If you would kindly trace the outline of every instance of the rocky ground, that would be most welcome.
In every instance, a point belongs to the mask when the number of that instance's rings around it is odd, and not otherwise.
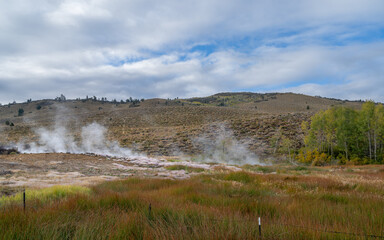
[[[92,185],[103,181],[110,180],[132,176],[139,177],[149,177],[179,179],[188,178],[192,175],[217,169],[222,169],[239,170],[237,167],[220,164],[208,164],[185,161],[175,158],[154,158],[139,156],[128,158],[123,158],[85,154],[46,153],[48,154],[22,154],[0,155],[0,189],[3,188],[2,192],[5,194],[9,188],[26,187],[48,187],[54,185],[67,185],[71,184],[80,185]]]

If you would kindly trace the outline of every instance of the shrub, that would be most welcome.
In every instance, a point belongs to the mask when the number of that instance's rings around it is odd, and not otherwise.
[[[24,109],[20,108],[19,108],[18,112],[18,116],[23,116],[24,112]]]
[[[318,154],[314,156],[314,159],[312,163],[313,166],[323,166],[327,163],[330,162],[330,155],[328,158],[328,155],[324,153],[320,153],[322,154]]]
[[[338,164],[341,165],[342,165],[346,164],[347,160],[345,156],[344,155],[340,153],[337,159],[338,159]]]
[[[363,163],[363,160],[357,156],[355,155],[353,156],[352,156],[350,161],[348,162],[354,165],[359,165]]]

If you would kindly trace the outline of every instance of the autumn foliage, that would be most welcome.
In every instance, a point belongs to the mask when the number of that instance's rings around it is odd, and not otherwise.
[[[298,161],[315,165],[322,165],[333,162],[341,164],[364,164],[383,163],[384,147],[384,110],[383,105],[369,101],[363,104],[361,111],[345,107],[333,107],[325,111],[321,111],[312,117],[310,126],[306,121],[302,125],[305,136],[304,142],[305,146],[297,156]]]

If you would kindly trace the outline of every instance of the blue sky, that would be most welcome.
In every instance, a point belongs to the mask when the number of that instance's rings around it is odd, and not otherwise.
[[[384,102],[384,0],[290,0],[244,0],[230,1],[208,0],[163,1],[149,0],[16,0],[0,2],[0,103],[30,99],[54,98],[62,93],[69,98],[92,96],[125,99],[131,96],[137,98],[164,98],[206,96],[220,92],[237,91],[268,92],[292,92],[344,99],[371,99]]]

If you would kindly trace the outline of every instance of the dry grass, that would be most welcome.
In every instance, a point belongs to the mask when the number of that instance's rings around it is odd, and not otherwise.
[[[374,176],[361,174],[377,170],[377,166],[363,169],[357,168],[340,169],[308,168],[304,169],[300,168],[275,166],[275,171],[286,171],[281,174],[258,174],[250,172],[218,173],[211,175],[200,175],[188,180],[130,179],[103,183],[92,188],[92,194],[86,195],[68,196],[64,199],[56,199],[49,202],[29,201],[27,212],[23,213],[21,205],[4,205],[0,212],[0,239],[258,239],[257,217],[261,216],[263,239],[366,239],[366,237],[320,232],[325,230],[330,231],[350,232],[364,235],[368,234],[383,235],[384,229],[384,194],[382,169]],[[348,182],[347,179],[360,180]]]

